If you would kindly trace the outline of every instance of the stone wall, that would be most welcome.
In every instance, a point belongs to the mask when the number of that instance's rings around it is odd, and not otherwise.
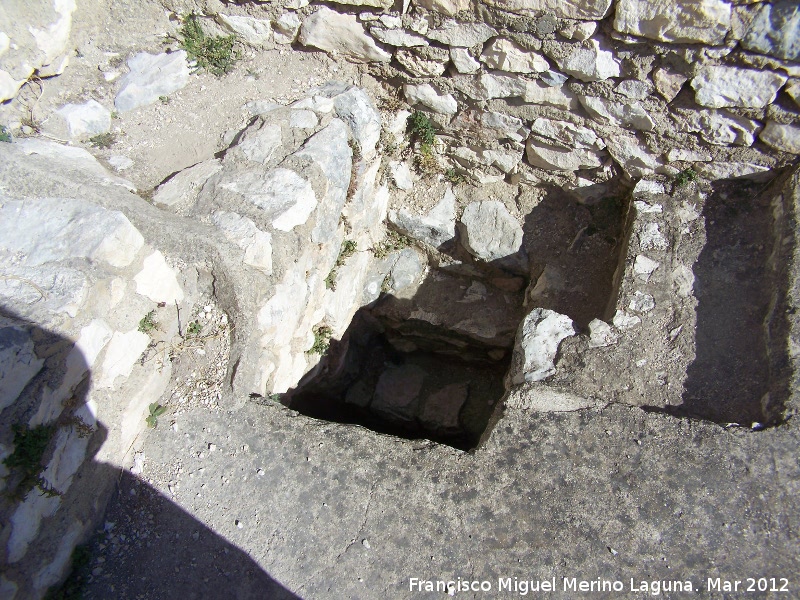
[[[722,0],[670,3],[666,15],[664,3],[653,0],[527,0],[475,2],[464,0],[427,0],[399,5],[377,0],[357,0],[323,5],[288,3],[283,11],[271,4],[259,5],[274,18],[217,16],[222,24],[243,35],[259,22],[273,25],[273,41],[320,49],[368,65],[368,72],[397,89],[412,108],[426,112],[439,127],[437,145],[449,165],[468,172],[479,183],[506,178],[529,183],[554,182],[581,195],[593,195],[603,190],[595,187],[622,173],[632,179],[672,176],[688,168],[708,179],[750,176],[791,161],[800,151],[800,11],[794,2],[729,2]]]

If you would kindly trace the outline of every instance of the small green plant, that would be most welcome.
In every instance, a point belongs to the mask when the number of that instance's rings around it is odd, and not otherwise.
[[[330,339],[332,335],[332,329],[325,325],[318,325],[313,330],[314,338],[314,342],[308,353],[311,354],[317,354],[322,355],[328,350],[330,343]]]
[[[414,156],[414,164],[418,171],[422,173],[433,174],[439,172],[440,168],[439,162],[436,156],[432,145],[424,144],[420,146],[420,153]]]
[[[371,249],[375,258],[382,259],[394,251],[401,250],[411,245],[411,241],[405,236],[394,230],[388,230],[387,233],[386,238]]]
[[[25,424],[12,424],[14,452],[4,459],[3,463],[10,471],[9,476],[20,476],[20,480],[15,491],[15,497],[24,498],[33,488],[38,486],[44,494],[51,496],[59,494],[40,476],[45,467],[42,461],[45,453],[57,429],[57,425],[38,425],[32,428]]]
[[[234,46],[236,39],[235,35],[210,37],[206,35],[196,14],[192,13],[185,18],[179,33],[182,37],[181,46],[196,63],[199,68],[204,68],[213,74],[219,77],[231,71],[236,61],[240,58],[239,53]]]
[[[156,314],[155,310],[150,310],[139,322],[138,327],[138,331],[142,333],[148,334],[154,330],[158,328],[158,323],[155,319]]]
[[[151,403],[149,406],[149,414],[145,419],[148,427],[152,428],[156,428],[158,424],[158,417],[159,417],[166,413],[166,408],[160,404],[156,403]]]
[[[162,104],[166,105],[170,103],[172,101],[171,100],[168,96],[162,95],[163,96],[159,96],[159,99]]]
[[[433,125],[428,117],[420,111],[416,111],[408,117],[407,125],[407,129],[411,134],[413,138],[419,141],[422,147],[433,145],[435,140]]]
[[[338,269],[345,264],[346,260],[356,252],[357,248],[357,242],[350,240],[344,240],[341,246],[339,255],[334,266],[326,278],[325,283],[327,289],[336,290],[336,280],[338,273]]]
[[[676,175],[674,181],[675,185],[679,187],[683,187],[697,180],[698,175],[692,168],[687,168]]]
[[[197,320],[188,323],[186,334],[190,337],[194,337],[198,336],[201,332],[203,327],[201,323]]]
[[[114,111],[112,111],[111,114],[111,118],[115,120],[121,119],[120,118],[120,116],[118,112]]]
[[[453,168],[445,170],[444,176],[451,184],[456,185],[464,181],[464,176]]]
[[[12,141],[12,137],[10,131],[4,126],[0,126],[0,142],[4,142],[11,143]]]
[[[107,149],[111,147],[116,141],[116,135],[110,132],[106,132],[94,136],[89,139],[89,143],[94,147],[98,148]]]

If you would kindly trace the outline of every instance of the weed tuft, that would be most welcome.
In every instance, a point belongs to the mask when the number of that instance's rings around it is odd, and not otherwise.
[[[151,403],[149,406],[149,414],[145,419],[148,427],[152,428],[156,428],[158,423],[158,417],[159,417],[166,413],[166,408],[160,404],[156,403]]]
[[[116,141],[116,135],[110,132],[106,132],[94,136],[89,139],[89,144],[96,148],[109,149]]]
[[[38,425],[32,428],[26,424],[12,424],[14,452],[4,459],[3,463],[11,472],[8,476],[20,476],[21,478],[14,493],[17,498],[23,498],[35,487],[39,487],[47,496],[60,495],[40,476],[46,465],[41,464],[45,453],[57,429],[57,425]]]
[[[11,132],[4,126],[0,125],[0,142],[12,143],[12,139]]]
[[[198,68],[204,68],[216,76],[221,77],[232,70],[236,62],[240,57],[240,53],[235,49],[236,35],[210,37],[206,35],[202,28],[198,17],[194,12],[186,17],[180,30],[182,48],[186,51],[190,58],[196,61]]]
[[[387,233],[386,238],[371,249],[375,257],[379,259],[385,258],[389,254],[395,251],[404,249],[412,244],[409,238],[394,230],[388,230]]]
[[[407,129],[411,134],[413,139],[419,141],[422,147],[429,147],[433,145],[435,140],[433,124],[425,114],[419,111],[416,111],[408,117],[407,124]]]
[[[328,350],[330,343],[330,339],[333,333],[331,328],[326,325],[318,325],[313,329],[314,339],[314,343],[307,353],[312,354],[317,354],[322,355]]]
[[[346,260],[356,252],[357,248],[357,242],[350,240],[344,240],[341,246],[339,255],[334,266],[326,278],[325,283],[327,289],[336,290],[336,280],[338,273],[338,269],[345,264]]]
[[[697,180],[698,175],[692,168],[687,168],[679,173],[675,176],[674,181],[675,185],[679,187],[683,187]]]
[[[139,322],[138,327],[138,331],[142,333],[148,334],[153,331],[157,329],[159,325],[155,318],[156,311],[151,309]]]

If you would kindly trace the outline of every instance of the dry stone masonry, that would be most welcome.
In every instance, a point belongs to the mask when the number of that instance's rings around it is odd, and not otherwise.
[[[12,123],[13,143],[0,142],[0,412],[0,490],[2,597],[39,598],[67,572],[71,550],[93,529],[115,482],[100,463],[131,467],[131,451],[159,399],[170,397],[174,361],[189,352],[204,326],[222,346],[209,403],[281,402],[305,414],[414,438],[426,437],[468,450],[487,440],[504,410],[517,414],[569,412],[615,404],[753,428],[784,423],[795,413],[797,328],[790,316],[798,304],[797,213],[800,202],[800,7],[791,0],[754,2],[713,0],[359,0],[219,3],[163,0],[173,17],[194,13],[212,30],[232,34],[250,51],[321,52],[359,66],[360,86],[331,81],[286,104],[258,99],[245,104],[246,125],[224,135],[224,148],[169,176],[146,195],[79,145],[112,129],[114,119],[150,109],[190,84],[195,63],[180,49],[131,52],[102,75],[113,90],[113,103],[84,98],[60,104],[35,137],[32,124]],[[68,64],[73,0],[37,0],[0,6],[0,101],[13,100],[26,83],[62,73]],[[39,472],[26,474],[5,465],[30,431],[47,433]],[[121,172],[131,159],[112,155],[105,163]],[[424,136],[408,130],[415,117],[424,117]]]

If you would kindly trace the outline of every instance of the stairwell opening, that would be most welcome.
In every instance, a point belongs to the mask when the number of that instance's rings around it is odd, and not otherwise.
[[[616,298],[618,281],[617,272],[626,243],[629,196],[622,194],[584,203],[553,188],[525,216],[523,244],[517,255],[492,263],[477,261],[467,252],[457,236],[450,245],[428,252],[429,269],[422,283],[407,297],[386,294],[358,311],[341,339],[333,340],[317,366],[281,398],[283,404],[308,416],[335,422],[356,424],[384,433],[410,439],[427,439],[464,450],[476,448],[490,425],[500,419],[517,329],[527,313],[538,306],[569,315],[580,330],[595,318],[607,318]],[[421,246],[414,251],[425,254]]]

